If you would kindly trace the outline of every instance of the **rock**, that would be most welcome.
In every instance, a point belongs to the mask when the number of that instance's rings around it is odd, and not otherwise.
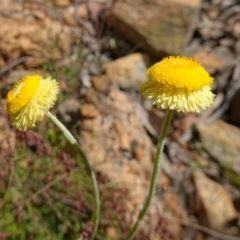
[[[230,223],[235,220],[237,223],[237,212],[230,197],[228,193],[221,184],[215,182],[207,177],[203,173],[199,171],[194,171],[194,178],[196,186],[197,192],[200,198],[205,211],[201,211],[202,223],[215,230],[226,234],[233,235],[237,235],[237,230],[236,226],[231,226]]]
[[[219,46],[215,48],[214,48],[212,52],[212,55],[218,58],[223,59],[224,59],[225,62],[228,62],[234,60],[234,55],[232,51],[228,48],[223,46]]]
[[[79,101],[73,98],[72,99],[70,98],[65,101],[58,106],[57,111],[60,118],[66,124],[76,123],[80,116],[79,111]]]
[[[229,169],[238,174],[240,174],[240,129],[232,125],[228,124],[221,120],[218,120],[209,125],[202,123],[198,123],[197,126],[202,142],[203,146],[216,161],[218,161],[222,167]]]
[[[142,83],[147,80],[146,73],[147,68],[151,66],[151,60],[149,56],[145,54],[138,53],[134,53],[129,55],[125,57],[120,58],[114,61],[104,64],[103,66],[104,70],[105,68],[106,74],[111,83],[118,85],[120,88],[125,89],[132,87],[137,87]]]
[[[66,24],[72,26],[78,26],[78,22],[76,20],[73,15],[73,12],[71,11],[71,7],[70,9],[66,9],[63,13],[63,18]]]
[[[183,55],[188,56],[192,56],[196,53],[200,51],[202,51],[202,47],[200,41],[200,39],[196,38],[198,39],[192,39],[184,49],[183,51]]]
[[[93,118],[98,116],[99,115],[98,111],[94,105],[90,104],[86,104],[88,103],[81,105],[80,112],[81,115],[86,118]]]
[[[235,23],[233,29],[233,35],[237,38],[239,38],[240,36],[240,21],[239,21]]]
[[[195,59],[200,63],[201,63],[204,68],[211,74],[215,73],[216,71],[221,69],[226,63],[225,59],[223,58],[218,57],[214,56],[211,54],[201,50],[197,52],[193,55],[194,60]]]
[[[210,19],[215,19],[213,20],[217,19],[220,14],[220,9],[213,5],[210,5],[207,9],[206,11],[208,16]]]
[[[42,20],[46,17],[46,13],[42,11],[37,8],[38,9],[33,9],[31,10],[31,14],[37,18]]]
[[[0,17],[0,22],[4,22],[0,29],[0,49],[2,49],[8,53],[12,60],[16,59],[23,55],[33,56],[33,59],[25,61],[25,66],[30,67],[35,67],[43,64],[46,60],[46,58],[53,60],[59,60],[70,54],[72,39],[72,32],[69,26],[63,25],[59,22],[53,20],[46,16],[45,18],[40,20],[30,19],[31,20],[20,18],[22,19],[15,19],[4,17]],[[56,39],[58,40],[56,43]]]
[[[111,226],[112,227],[108,227],[106,231],[106,236],[107,234],[108,238],[115,240],[119,239],[118,238],[118,236],[116,228],[115,228]]]
[[[69,6],[70,3],[69,0],[55,0],[53,1],[54,5],[61,7],[65,7]]]
[[[88,17],[88,11],[85,3],[81,4],[79,4],[76,6],[75,15],[75,16],[77,19],[86,18]]]
[[[44,74],[43,71],[39,70],[30,70],[32,71],[24,70],[13,70],[15,71],[10,71],[10,72],[4,83],[7,84],[11,85],[16,83],[19,80],[27,75],[40,75],[42,76]]]
[[[234,43],[235,42],[234,39],[230,38],[222,38],[224,39],[220,39],[219,42],[221,46],[226,47],[231,47]]]
[[[124,203],[127,209],[125,213],[127,221],[131,225],[135,219],[145,199],[148,186],[150,182],[150,174],[152,170],[153,151],[154,149],[150,138],[143,127],[140,118],[137,113],[134,102],[123,92],[110,85],[108,94],[99,92],[93,89],[89,89],[81,99],[80,112],[84,112],[87,104],[88,108],[93,104],[93,109],[97,109],[99,114],[91,118],[82,118],[79,125],[80,128],[79,141],[83,149],[86,153],[92,166],[98,171],[107,176],[111,182],[115,182],[120,189],[129,191],[130,198]],[[149,213],[152,212],[154,217],[151,218],[151,224],[156,224],[159,219],[159,214],[156,214],[156,206],[161,205],[161,201],[156,201],[153,205]],[[166,184],[166,176],[160,173],[159,184]],[[146,232],[150,229],[147,227]]]
[[[150,139],[142,126],[141,120],[140,119],[136,112],[135,106],[131,100],[122,92],[112,86],[108,95],[108,97],[92,89],[87,92],[82,104],[80,104],[80,113],[83,114],[88,115],[86,109],[92,109],[95,114],[91,114],[91,118],[87,117],[83,118],[80,124],[81,129],[86,123],[89,127],[92,136],[85,135],[84,131],[80,131],[80,139],[83,145],[87,147],[87,149],[91,150],[90,154],[93,155],[97,153],[99,157],[91,157],[96,161],[94,165],[103,161],[107,161],[110,156],[107,156],[108,149],[112,149],[112,153],[116,156],[116,162],[129,159],[138,161],[145,166],[144,172],[147,173],[151,169],[152,155],[152,144]],[[98,153],[98,145],[106,153],[101,157]],[[126,159],[121,155],[124,153],[128,153]],[[95,143],[91,142],[94,137],[96,139]],[[142,151],[138,150],[141,145]],[[94,151],[95,147],[97,151]]]
[[[159,57],[160,56],[177,54],[181,54],[183,47],[191,35],[195,18],[200,7],[201,1],[197,0],[190,1],[168,0],[164,1],[160,0],[147,1],[141,0],[131,1],[133,0],[117,0],[112,8],[107,14],[106,18],[109,25],[113,26],[135,44],[141,43],[141,46],[154,55]]]
[[[101,74],[103,75],[99,75],[92,78],[92,84],[95,89],[96,90],[103,93],[107,93],[109,89],[109,86],[110,82],[108,76],[105,74]]]

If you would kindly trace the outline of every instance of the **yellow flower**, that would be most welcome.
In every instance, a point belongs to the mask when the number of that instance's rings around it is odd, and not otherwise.
[[[28,128],[34,127],[37,121],[41,121],[44,116],[47,112],[54,104],[57,99],[57,96],[59,92],[59,84],[54,80],[49,77],[45,79],[38,75],[34,75],[30,76],[27,76],[19,80],[13,87],[9,92],[7,96],[7,111],[11,118],[13,125],[18,129],[24,131]]]
[[[212,85],[213,79],[203,67],[198,62],[191,58],[182,56],[171,56],[155,64],[147,70],[148,81],[144,83],[140,86],[140,92],[148,99],[155,99],[154,102],[155,105],[164,109],[168,109],[185,112],[198,112],[207,108],[210,107],[213,101],[214,95],[211,91],[210,85]]]

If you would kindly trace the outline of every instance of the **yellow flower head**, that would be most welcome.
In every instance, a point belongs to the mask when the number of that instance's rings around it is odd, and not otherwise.
[[[213,79],[203,67],[198,62],[191,58],[182,56],[171,56],[155,64],[147,70],[148,81],[144,83],[140,86],[140,92],[148,99],[155,99],[154,102],[155,105],[164,109],[168,109],[185,112],[198,112],[207,108],[212,104],[214,96],[210,87],[212,85]]]
[[[9,92],[7,96],[7,111],[11,118],[13,125],[18,129],[24,131],[28,128],[34,127],[37,121],[41,121],[44,116],[48,110],[52,107],[57,99],[57,95],[59,92],[59,84],[54,80],[49,77],[45,79],[38,75],[34,75],[30,76],[27,76],[19,80],[13,87]]]

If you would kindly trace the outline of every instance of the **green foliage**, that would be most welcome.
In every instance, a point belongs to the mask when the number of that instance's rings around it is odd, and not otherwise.
[[[91,189],[88,189],[89,184],[84,169],[80,166],[76,166],[75,159],[60,149],[58,145],[51,147],[50,155],[46,154],[37,154],[36,147],[32,145],[24,147],[17,148],[9,170],[10,174],[4,174],[4,178],[1,179],[1,185],[6,187],[0,189],[0,198],[2,199],[0,225],[1,239],[14,239],[19,240],[34,239],[38,240],[49,239],[77,239],[84,224],[90,220],[92,204],[93,205],[91,193]],[[56,138],[55,133],[48,130],[46,135]],[[3,159],[1,168],[4,168]],[[44,141],[38,136],[40,140]]]

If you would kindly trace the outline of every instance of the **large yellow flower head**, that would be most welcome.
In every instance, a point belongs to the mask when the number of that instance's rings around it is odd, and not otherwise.
[[[7,111],[11,118],[13,125],[18,129],[23,131],[29,128],[34,127],[37,121],[41,121],[44,116],[47,112],[54,104],[57,99],[57,96],[59,92],[59,84],[54,80],[49,77],[45,79],[38,75],[34,75],[30,76],[27,76],[19,80],[13,87],[9,92],[7,96]]]
[[[214,95],[211,91],[210,85],[212,85],[213,79],[203,67],[195,60],[191,58],[182,56],[171,56],[155,64],[147,70],[148,81],[144,83],[140,86],[140,92],[148,99],[154,99],[154,103],[155,105],[164,109],[168,109],[185,112],[198,112],[207,108],[210,107],[213,102]]]

